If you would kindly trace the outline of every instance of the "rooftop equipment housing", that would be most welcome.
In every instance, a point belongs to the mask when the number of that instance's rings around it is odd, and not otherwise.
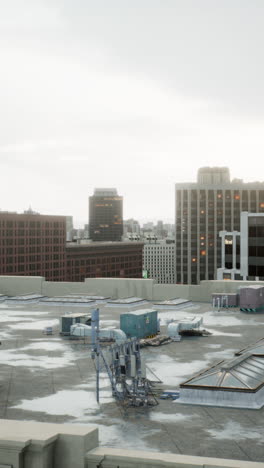
[[[120,316],[120,329],[125,332],[128,338],[136,337],[137,338],[144,338],[158,334],[158,327],[157,310],[149,309],[141,309],[136,311],[131,311],[127,313],[122,313]]]
[[[203,324],[203,318],[199,316],[192,316],[188,317],[185,317],[181,319],[177,320],[174,320],[168,324],[168,328],[167,330],[168,336],[174,340],[175,341],[180,341],[180,340],[179,336],[185,332],[189,332],[192,330],[199,330],[201,325]]]
[[[212,296],[212,304],[215,305],[219,304],[219,306],[226,308],[238,307],[239,303],[239,294],[235,293],[213,293]]]
[[[249,285],[251,286],[241,287],[240,290],[240,309],[241,311],[250,312],[260,312],[264,310],[264,286],[260,285]]]
[[[91,323],[91,315],[86,313],[81,314],[77,313],[70,313],[61,317],[61,334],[64,335],[70,335],[71,327],[72,325],[77,324],[81,324],[90,325]]]

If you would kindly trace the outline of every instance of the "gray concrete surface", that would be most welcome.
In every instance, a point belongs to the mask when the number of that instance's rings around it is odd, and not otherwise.
[[[99,428],[99,437],[102,444],[107,447],[168,452],[189,455],[257,461],[264,461],[264,443],[263,410],[247,410],[179,405],[173,401],[159,400],[159,406],[151,409],[124,409],[113,400],[106,375],[101,378],[101,405],[97,405],[95,398],[95,374],[89,344],[62,339],[59,334],[59,318],[67,310],[85,312],[88,308],[55,306],[37,304],[17,305],[0,303],[1,340],[0,355],[0,417],[7,419],[30,420],[55,423],[90,424]],[[177,318],[189,315],[203,315],[205,328],[213,331],[213,335],[207,337],[185,338],[181,341],[157,348],[146,348],[142,351],[153,371],[163,380],[160,389],[175,389],[181,382],[214,363],[233,356],[234,352],[259,339],[264,337],[263,314],[250,315],[233,310],[214,313],[209,304],[199,303],[190,308],[158,312],[163,324],[171,317]],[[120,313],[129,309],[116,308],[100,305],[102,326],[118,326]],[[46,325],[52,325],[55,333],[51,336],[43,335],[42,330]],[[151,302],[144,307],[150,308]]]

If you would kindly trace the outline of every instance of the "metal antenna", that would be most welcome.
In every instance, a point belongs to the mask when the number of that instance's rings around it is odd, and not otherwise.
[[[107,359],[101,348],[100,343],[99,314],[99,309],[94,309],[92,313],[91,323],[92,327],[92,349],[91,356],[96,362],[96,399],[99,404],[99,394],[100,390],[99,386],[100,360],[101,357],[102,366],[107,372],[112,388],[112,394],[118,401],[122,402],[128,406],[154,406],[158,404],[152,389],[154,382],[146,378],[146,365],[144,359],[141,358],[139,341],[136,337],[119,344],[114,344],[105,348],[107,355]]]
[[[91,352],[92,359],[95,359],[96,375],[96,397],[98,404],[99,402],[99,384],[100,380],[99,376],[100,368],[100,354],[101,348],[100,350],[99,329],[99,309],[95,309],[93,310],[92,311],[91,317],[92,335],[92,354]]]

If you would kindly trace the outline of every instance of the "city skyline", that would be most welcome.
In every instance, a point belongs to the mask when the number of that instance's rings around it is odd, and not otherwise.
[[[262,85],[264,70],[261,58],[264,35],[262,24],[264,6],[262,1],[224,0],[219,4],[206,0],[178,0],[148,0],[134,1],[132,6],[120,0],[95,2],[91,0],[65,1],[28,0],[22,4],[19,0],[12,0],[1,5],[0,29],[1,85],[0,137],[1,209],[22,212],[31,204],[33,209],[45,214],[73,215],[76,227],[80,227],[87,222],[87,200],[94,187],[114,186],[124,198],[124,217],[142,220],[162,219],[174,222],[174,183],[195,182],[198,168],[205,166],[228,166],[233,177],[249,182],[262,179],[264,145],[263,134],[264,125]]]

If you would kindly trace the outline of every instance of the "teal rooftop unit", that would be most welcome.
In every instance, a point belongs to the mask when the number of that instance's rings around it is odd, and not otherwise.
[[[143,309],[120,314],[120,329],[125,332],[128,338],[136,337],[139,338],[144,338],[150,336],[156,335],[158,331],[158,323],[157,310],[149,309]]]

